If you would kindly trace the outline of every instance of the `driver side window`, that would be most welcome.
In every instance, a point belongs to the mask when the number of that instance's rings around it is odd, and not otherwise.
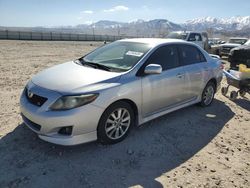
[[[166,45],[168,46],[163,46],[157,49],[156,50],[148,59],[146,64],[158,64],[162,66],[162,69],[163,71],[168,69],[175,68],[179,66],[178,60],[178,56],[177,49],[174,45]]]

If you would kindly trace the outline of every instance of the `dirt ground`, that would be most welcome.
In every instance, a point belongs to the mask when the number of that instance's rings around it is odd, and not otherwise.
[[[245,99],[240,97],[234,102],[223,96],[218,92],[214,102],[209,108],[202,108],[196,105],[171,113],[147,123],[143,126],[133,129],[124,141],[115,145],[105,146],[96,142],[70,147],[64,147],[47,143],[41,140],[23,124],[19,112],[19,96],[27,81],[36,73],[48,67],[74,59],[101,45],[101,43],[81,42],[12,41],[2,41],[0,43],[0,179],[0,187],[113,187],[218,187],[250,187],[250,98],[248,94]],[[225,79],[222,84],[225,85]]]

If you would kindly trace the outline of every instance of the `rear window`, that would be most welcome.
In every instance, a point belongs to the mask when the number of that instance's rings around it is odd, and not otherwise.
[[[180,45],[179,48],[179,52],[182,66],[183,65],[188,65],[197,63],[206,62],[206,60],[204,56],[200,51],[200,50],[193,46],[189,45]]]
[[[179,39],[186,40],[187,36],[187,33],[169,33],[171,34],[167,35],[167,38],[175,39]]]
[[[202,41],[202,38],[200,34],[196,33],[191,33],[189,36],[188,42],[189,41]]]
[[[243,44],[248,40],[244,39],[231,39],[230,38],[229,43],[242,44]]]

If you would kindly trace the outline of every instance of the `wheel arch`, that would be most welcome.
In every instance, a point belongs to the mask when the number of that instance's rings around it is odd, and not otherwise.
[[[136,104],[133,100],[125,98],[121,99],[114,101],[108,105],[104,111],[105,113],[105,110],[109,108],[110,106],[115,105],[113,104],[123,101],[121,102],[125,102],[130,105],[133,110],[135,118],[135,125],[137,126],[138,124],[139,110]]]
[[[215,78],[211,78],[207,83],[206,85],[211,82],[215,85],[215,92],[217,92],[217,80]]]
[[[127,109],[129,105],[130,109],[131,107],[130,112],[131,110],[133,114],[130,115],[133,115],[134,121],[131,122],[130,127],[131,127],[135,126],[137,122],[138,110],[136,105],[132,100],[128,99],[120,99],[111,103],[104,111],[99,120],[99,122],[97,128],[97,139],[101,142],[105,144],[111,144],[119,142],[123,140],[127,135],[129,131],[129,129],[120,137],[115,140],[107,136],[107,134],[105,128],[105,124],[104,126],[105,121],[101,121],[104,120],[108,117],[107,114],[108,114],[118,107],[120,105],[115,103],[123,103],[124,106],[126,103]],[[105,114],[105,111],[107,111],[109,112]],[[113,106],[113,105],[117,105],[118,106]]]

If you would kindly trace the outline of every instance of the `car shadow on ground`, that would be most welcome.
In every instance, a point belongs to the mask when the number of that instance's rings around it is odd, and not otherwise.
[[[233,101],[234,103],[242,108],[244,108],[246,110],[250,111],[250,102],[248,98],[240,98],[236,99]]]
[[[202,108],[196,105],[168,114],[132,130],[129,135],[123,142],[113,145],[105,146],[96,142],[70,147],[63,147],[47,143],[37,138],[37,136],[22,124],[18,126],[10,133],[0,139],[0,187],[102,187],[126,187],[138,185],[145,187],[163,187],[161,183],[157,181],[158,177],[180,165],[191,158],[204,147],[220,132],[223,127],[234,115],[228,106],[216,99],[211,106],[206,108]]]

